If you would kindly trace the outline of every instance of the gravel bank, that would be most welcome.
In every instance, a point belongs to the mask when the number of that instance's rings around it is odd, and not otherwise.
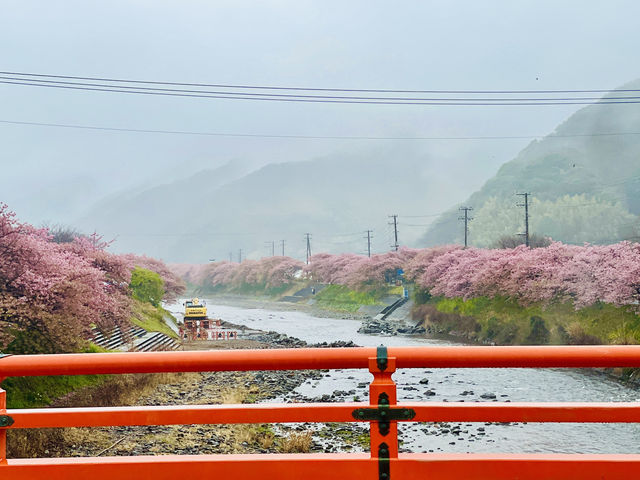
[[[358,429],[354,435],[350,427],[317,426],[313,424],[273,425],[244,425],[186,425],[71,429],[65,433],[69,447],[63,456],[117,456],[140,455],[291,452],[300,451],[335,451],[336,445],[342,445],[343,450],[353,449],[345,439],[345,431],[351,437],[362,435],[362,431]],[[259,371],[255,372],[208,372],[179,374],[172,382],[159,385],[151,392],[138,398],[129,404],[136,405],[184,405],[238,403],[256,403],[274,401],[299,401],[290,394],[306,380],[323,378],[327,371]],[[356,347],[352,342],[336,342],[329,344],[307,345],[304,341],[274,332],[255,331],[251,340],[242,339],[226,342],[195,342],[185,345],[185,350],[261,348],[298,348],[307,346]],[[226,324],[231,328],[238,327],[232,324]]]

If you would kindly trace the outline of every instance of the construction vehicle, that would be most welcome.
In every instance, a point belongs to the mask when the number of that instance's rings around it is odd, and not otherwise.
[[[185,322],[188,320],[202,320],[207,318],[207,313],[206,304],[203,300],[202,302],[197,298],[193,298],[184,302],[185,309],[184,316]]]

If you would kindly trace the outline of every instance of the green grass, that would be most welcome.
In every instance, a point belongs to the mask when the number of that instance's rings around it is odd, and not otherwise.
[[[12,377],[7,379],[2,383],[2,387],[7,391],[7,408],[35,408],[49,405],[52,401],[69,393],[81,388],[98,385],[104,382],[109,377],[106,375],[77,375],[75,376],[22,377]]]
[[[5,379],[1,387],[7,391],[7,408],[35,408],[49,405],[56,399],[82,388],[101,385],[111,377],[107,375],[75,375],[73,376],[14,377]],[[148,331],[154,331],[161,332],[174,338],[178,338],[177,334],[165,323],[164,318],[168,315],[175,323],[175,318],[167,311],[160,307],[156,307],[151,304],[134,299],[132,308],[133,316],[130,320],[134,324],[143,328]],[[109,351],[90,342],[80,353],[99,353]]]
[[[598,339],[603,343],[640,343],[640,317],[628,307],[621,307],[600,303],[577,310],[569,303],[521,305],[510,299],[502,297],[491,298],[481,297],[465,300],[458,298],[440,298],[429,299],[426,304],[435,305],[437,311],[451,315],[451,322],[446,322],[445,329],[456,330],[456,317],[461,316],[473,318],[477,324],[474,335],[477,340],[499,340],[504,332],[509,331],[508,343],[519,344],[530,343],[530,337],[533,326],[536,321],[539,328],[542,324],[549,333],[548,343],[563,344],[571,340],[572,336],[588,336],[594,340]]]
[[[401,285],[398,286],[390,287],[386,290],[386,294],[391,295],[400,295],[402,296],[404,292],[404,287]]]
[[[201,296],[209,294],[214,295],[230,294],[252,296],[261,297],[278,298],[286,294],[291,291],[295,291],[306,286],[302,281],[289,284],[285,284],[273,287],[267,287],[265,283],[251,284],[243,284],[234,286],[230,285],[204,286],[193,286],[188,290],[191,294]]]
[[[1,385],[7,392],[7,408],[34,408],[49,405],[52,401],[77,389],[101,384],[108,379],[109,375],[78,375],[74,376],[19,377],[11,377],[4,380]],[[91,342],[80,353],[103,353],[109,351]]]
[[[168,326],[164,320],[165,315],[173,318],[169,312],[160,307],[155,307],[149,303],[146,303],[134,300],[133,311],[133,316],[130,320],[133,324],[142,328],[150,332],[160,332],[174,338],[178,338],[177,334]]]
[[[352,290],[345,286],[339,285],[329,285],[322,290],[315,296],[316,304],[317,305],[327,309],[354,312],[358,310],[363,305],[382,305],[380,299],[387,291],[360,292]]]

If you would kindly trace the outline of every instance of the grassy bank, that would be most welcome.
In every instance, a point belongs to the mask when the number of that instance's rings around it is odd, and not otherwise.
[[[8,379],[3,383],[3,387],[10,387],[7,394],[8,408],[22,408],[37,407],[51,404],[56,407],[112,406],[133,404],[142,395],[152,392],[158,385],[183,381],[194,374],[169,374],[104,375],[86,376],[74,376],[15,378]],[[16,429],[7,431],[7,457],[12,458],[25,458],[43,456],[66,456],[72,446],[90,441],[96,441],[97,437],[92,439],[93,433],[86,429],[70,428],[64,429],[41,428],[43,429]],[[29,392],[28,396],[21,396],[19,392]]]
[[[227,294],[252,296],[259,297],[266,297],[270,299],[278,298],[285,295],[292,293],[307,286],[306,282],[294,282],[296,283],[285,284],[275,287],[269,287],[264,283],[251,284],[245,283],[238,285],[215,285],[217,286],[187,284],[187,295],[197,296],[216,295],[223,295]]]
[[[8,408],[33,408],[51,405],[55,401],[71,393],[101,386],[105,384],[114,385],[112,376],[104,375],[77,375],[73,376],[13,377],[6,379],[2,384],[2,388],[7,391],[7,402]],[[169,318],[175,321],[169,312],[160,307],[155,307],[149,303],[133,300],[133,315],[131,319],[131,323],[151,332],[161,332],[174,338],[178,338],[177,334],[165,323],[164,319]],[[83,353],[94,353],[107,351],[90,343]]]
[[[133,315],[130,319],[131,323],[144,329],[150,332],[160,332],[166,335],[177,339],[178,335],[166,324],[165,319],[176,322],[175,318],[171,314],[171,313],[159,306],[157,307],[149,303],[134,300],[133,311]]]
[[[364,292],[353,290],[343,285],[329,285],[319,290],[317,294],[311,296],[315,301],[314,305],[322,309],[343,312],[356,312],[362,305],[384,305],[382,299],[387,295],[402,295],[402,287],[390,287]],[[314,282],[300,282],[282,285],[278,287],[268,287],[264,284],[221,285],[208,287],[199,287],[192,285],[188,286],[189,294],[196,296],[217,295],[236,295],[277,300],[285,296],[292,295],[299,290],[313,286]]]
[[[424,320],[425,326],[431,332],[457,335],[474,341],[507,345],[570,344],[625,344],[640,343],[640,317],[629,308],[599,303],[576,311],[572,305],[567,303],[546,306],[538,304],[523,306],[512,300],[500,297],[494,298],[479,297],[467,300],[456,298],[430,298],[415,306],[412,315],[415,320]]]
[[[384,289],[367,292],[361,292],[349,289],[348,287],[341,285],[329,285],[323,289],[314,297],[317,306],[330,310],[344,311],[349,312],[355,312],[363,305],[383,305],[381,301],[382,297],[390,294],[389,289]]]

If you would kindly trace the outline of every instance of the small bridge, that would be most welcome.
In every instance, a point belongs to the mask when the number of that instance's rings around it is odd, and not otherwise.
[[[368,369],[374,377],[370,385],[370,403],[343,403],[153,406],[90,408],[6,409],[6,392],[0,390],[0,479],[155,479],[197,478],[316,479],[494,479],[544,480],[567,479],[640,479],[640,454],[494,454],[398,453],[397,422],[571,422],[640,423],[640,403],[488,403],[460,404],[432,402],[398,403],[392,374],[399,368],[474,368],[535,367],[539,368],[640,367],[640,346],[573,346],[569,347],[418,347],[209,351],[0,356],[0,379],[12,376],[143,373],[166,372],[283,370],[320,369]],[[237,423],[283,423],[288,422],[368,422],[370,426],[370,453],[308,454],[184,455],[81,458],[6,459],[6,430],[17,428],[72,427]]]

